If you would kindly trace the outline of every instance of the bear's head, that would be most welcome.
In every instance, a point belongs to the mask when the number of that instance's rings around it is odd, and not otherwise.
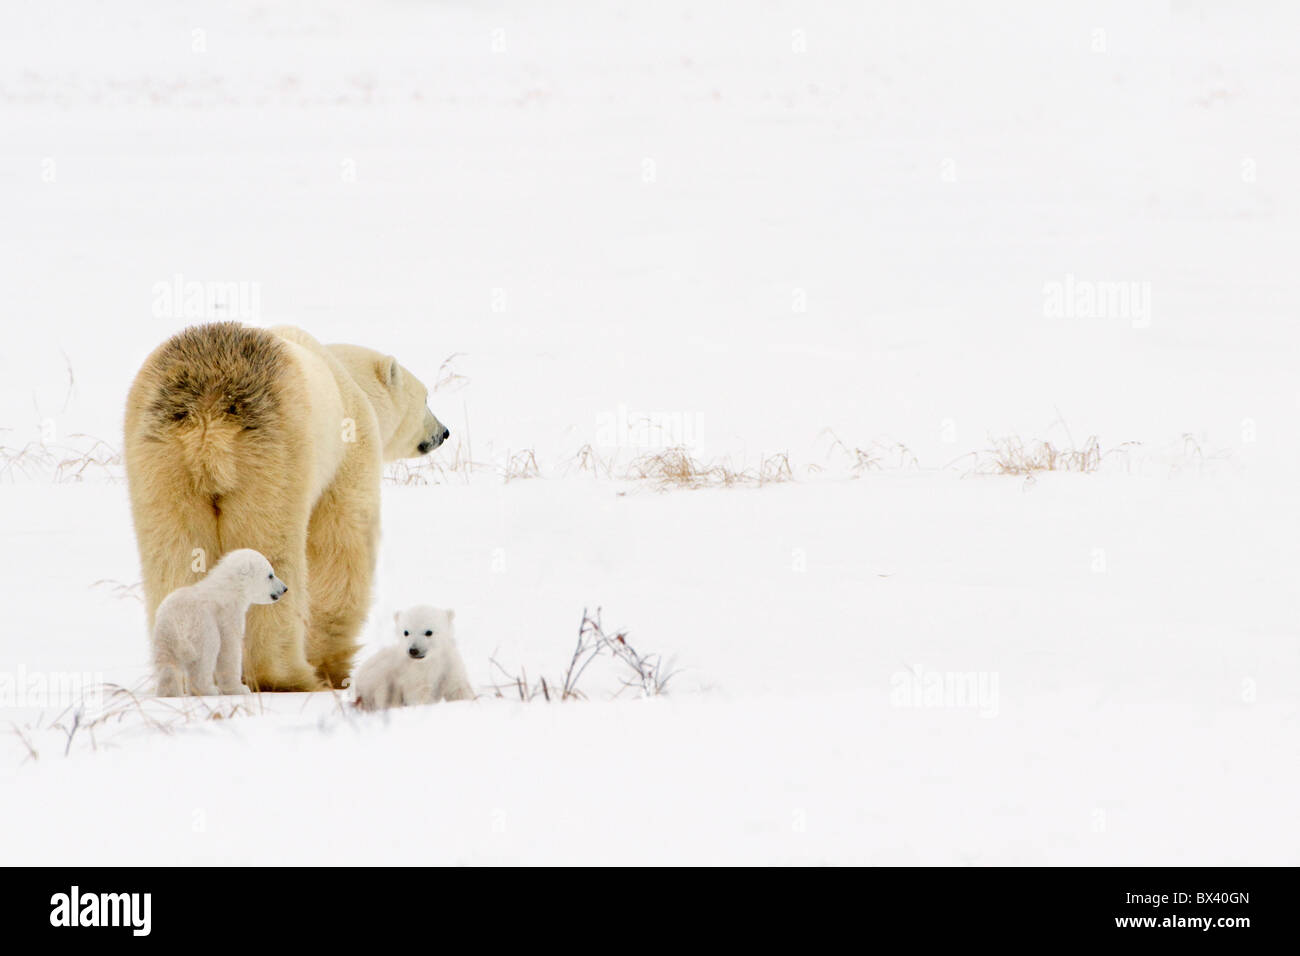
[[[277,602],[289,588],[276,576],[269,560],[257,550],[244,548],[224,554],[212,574],[223,577],[229,576],[237,582],[236,586],[251,604],[269,604]]]
[[[399,646],[405,647],[408,657],[417,660],[423,660],[436,644],[454,639],[454,610],[436,608],[426,605],[418,605],[396,613],[394,617],[398,634]]]
[[[428,388],[393,356],[358,346],[332,346],[331,350],[366,394],[377,415],[383,444],[383,458],[385,462],[422,456],[439,447],[449,436],[449,431],[427,407]]]

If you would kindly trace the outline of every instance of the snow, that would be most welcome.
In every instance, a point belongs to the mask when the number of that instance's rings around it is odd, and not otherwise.
[[[0,251],[8,309],[0,352],[0,694],[0,843],[7,863],[513,863],[1292,864],[1297,862],[1298,524],[1297,239],[1300,72],[1290,47],[1297,15],[1278,5],[1240,13],[1227,3],[1030,5],[888,4],[421,5],[330,0],[322,4],[8,5],[0,16]],[[366,645],[379,646],[395,608],[419,602],[456,607],[458,639],[481,700],[362,716],[331,694],[174,703],[106,696],[102,683],[143,688],[147,661],[137,555],[119,466],[53,481],[58,464],[99,440],[120,448],[124,393],[147,351],[190,319],[162,301],[175,282],[231,286],[253,324],[298,323],[321,338],[389,349],[431,384],[442,366],[458,375],[430,397],[454,437],[411,482],[384,485],[384,542]],[[605,624],[682,668],[662,698],[618,697],[614,672],[592,672],[586,702],[525,702],[491,696],[502,672],[561,676],[584,609],[602,607]],[[788,452],[793,482],[663,491],[617,475],[677,437],[701,460],[749,470]],[[1094,434],[1112,454],[1091,474],[991,475],[986,449],[1006,435],[1079,448]],[[1151,299],[1149,313],[1053,314],[1051,289],[1104,293],[1104,282]],[[70,700],[39,700],[25,682],[74,678],[89,697],[72,739]],[[542,476],[505,481],[512,457],[533,452]],[[590,443],[614,474],[584,472],[575,456]]]

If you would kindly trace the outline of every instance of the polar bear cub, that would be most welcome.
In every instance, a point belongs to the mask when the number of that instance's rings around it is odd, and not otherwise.
[[[472,700],[474,696],[454,636],[454,611],[419,604],[394,615],[398,638],[397,643],[383,648],[372,656],[359,668],[354,682],[357,706],[366,711],[440,701]]]
[[[158,696],[245,694],[251,692],[241,681],[245,620],[250,604],[274,604],[289,588],[276,576],[270,562],[255,549],[238,549],[225,554],[207,575],[196,584],[178,588],[166,596],[157,609],[153,636],[155,673]]]

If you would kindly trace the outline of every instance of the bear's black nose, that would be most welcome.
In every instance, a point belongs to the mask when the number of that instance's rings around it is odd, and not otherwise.
[[[413,647],[408,650],[410,657],[419,659],[423,655],[415,648]]]
[[[449,429],[445,428],[444,429],[441,435],[441,440],[446,441],[449,436]]]

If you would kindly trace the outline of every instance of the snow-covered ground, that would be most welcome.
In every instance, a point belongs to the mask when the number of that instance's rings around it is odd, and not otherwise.
[[[6,295],[0,374],[0,845],[10,863],[1299,863],[1300,495],[1300,286],[1292,278],[1300,226],[1300,67],[1291,48],[1300,17],[1281,4],[430,3],[310,3],[6,5],[0,15],[0,265]],[[223,315],[387,349],[432,384],[431,407],[454,433],[432,462],[385,484],[383,553],[367,641],[377,645],[396,606],[427,601],[453,606],[478,702],[360,716],[331,694],[167,703],[110,694],[103,685],[144,688],[146,648],[137,559],[120,467],[76,460],[120,447],[124,393],[146,352],[186,322]],[[503,671],[560,677],[587,607],[640,648],[675,660],[668,696],[637,700],[606,670],[588,675],[586,702],[494,698]],[[753,473],[787,455],[793,481],[682,490],[624,477],[637,458],[679,441],[698,459]],[[1000,438],[1080,448],[1095,434],[1108,457],[1089,474],[991,475]],[[195,316],[184,307],[193,287],[222,305]],[[39,699],[50,683],[86,691]]]

